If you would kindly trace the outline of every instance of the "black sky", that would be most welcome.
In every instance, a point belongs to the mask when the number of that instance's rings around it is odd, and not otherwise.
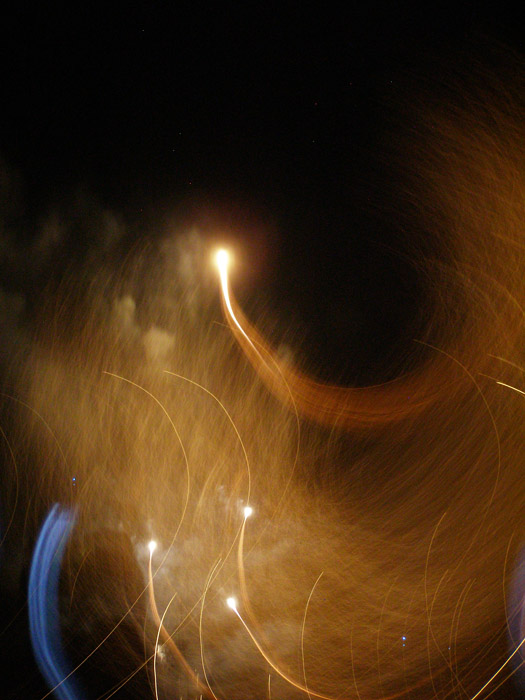
[[[267,262],[255,286],[246,289],[248,307],[259,299],[299,334],[319,375],[351,382],[385,379],[378,367],[398,368],[384,356],[384,348],[396,346],[397,336],[418,330],[402,326],[416,314],[417,281],[399,273],[399,261],[383,252],[394,233],[378,213],[394,176],[381,164],[381,143],[390,118],[388,104],[410,93],[410,83],[423,79],[428,86],[446,79],[437,67],[443,61],[460,65],[472,45],[482,41],[502,42],[514,50],[523,51],[521,14],[503,3],[465,2],[454,5],[418,3],[375,3],[308,7],[298,2],[286,10],[266,4],[215,5],[207,3],[134,4],[120,11],[77,5],[64,9],[18,7],[5,16],[2,27],[0,154],[20,183],[16,214],[19,235],[28,238],[47,211],[75,188],[83,187],[124,218],[139,235],[152,235],[152,225],[164,226],[168,216],[205,220],[211,213],[240,239],[246,267],[265,260],[254,228],[264,232]],[[357,334],[370,362],[355,373],[345,360]],[[356,287],[361,290],[349,325],[348,300]],[[330,367],[323,359],[330,353]]]

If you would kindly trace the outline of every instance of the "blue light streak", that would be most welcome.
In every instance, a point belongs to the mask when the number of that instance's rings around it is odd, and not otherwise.
[[[40,531],[34,550],[31,563],[28,592],[29,621],[31,640],[34,655],[39,669],[50,688],[59,700],[80,700],[82,696],[75,679],[66,677],[70,671],[62,646],[59,621],[59,605],[58,588],[61,563],[67,540],[76,520],[74,512],[69,509],[62,508],[55,504],[48,514]]]
[[[514,664],[515,674],[514,678],[516,687],[521,694],[525,694],[525,546],[523,546],[518,556],[515,570],[508,600],[508,608],[507,613],[508,617],[509,643],[511,654],[515,654],[512,660]]]

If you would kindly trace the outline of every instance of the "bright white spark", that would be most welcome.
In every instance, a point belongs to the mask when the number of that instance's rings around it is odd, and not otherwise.
[[[235,598],[233,597],[229,597],[226,601],[227,604],[232,610],[237,611],[237,603]]]
[[[150,554],[153,554],[157,547],[157,543],[155,540],[151,540],[148,545],[148,548],[150,552]]]
[[[220,249],[216,255],[216,261],[218,266],[222,292],[224,303],[233,322],[250,345],[260,358],[264,361],[259,352],[238,321],[233,310],[229,294],[228,281],[228,269],[230,257],[228,251],[224,249]]]
[[[227,269],[230,260],[230,256],[228,251],[224,249],[219,249],[216,254],[216,262],[221,274]]]
[[[250,517],[253,513],[253,508],[249,506],[246,506],[244,509],[244,518],[246,519]]]

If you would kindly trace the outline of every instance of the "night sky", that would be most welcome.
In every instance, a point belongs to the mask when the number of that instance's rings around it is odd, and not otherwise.
[[[59,11],[42,4],[36,9],[23,2],[3,15],[0,29],[0,198],[2,229],[0,287],[8,295],[23,294],[30,312],[51,277],[61,278],[72,260],[86,258],[96,234],[80,220],[54,261],[30,275],[10,248],[29,246],[56,211],[67,217],[80,197],[88,207],[111,210],[125,228],[128,247],[195,227],[211,247],[224,240],[237,253],[236,294],[248,314],[270,333],[273,343],[292,346],[307,369],[319,378],[351,385],[389,380],[401,371],[407,340],[420,332],[423,284],[404,256],[411,242],[424,234],[405,212],[400,174],[406,164],[399,156],[399,144],[411,127],[402,120],[413,104],[436,98],[455,74],[468,70],[469,60],[492,47],[524,55],[522,16],[506,4],[468,2],[448,6],[423,3],[347,3],[347,7],[298,3],[288,10],[263,3],[216,4],[175,2],[163,5],[134,3],[119,12],[75,3]]]
[[[262,298],[266,312],[282,320],[276,332],[287,343],[298,344],[318,376],[355,384],[388,378],[397,371],[395,346],[408,332],[417,335],[418,282],[399,258],[402,241],[415,233],[395,220],[404,206],[397,184],[399,165],[390,163],[390,152],[403,130],[401,112],[412,101],[424,100],[467,64],[470,53],[502,43],[519,52],[523,48],[520,15],[501,3],[458,3],[454,8],[417,3],[352,5],[343,10],[296,5],[287,11],[267,7],[178,4],[160,10],[138,5],[119,14],[79,5],[62,11],[14,9],[2,27],[2,97],[0,151],[17,193],[9,214],[20,237],[29,240],[49,212],[80,190],[120,215],[135,238],[154,237],[176,221],[179,227],[195,224],[213,238],[238,241],[242,251],[238,284],[246,281],[244,304],[253,309]],[[89,248],[89,235],[79,232],[73,248]]]

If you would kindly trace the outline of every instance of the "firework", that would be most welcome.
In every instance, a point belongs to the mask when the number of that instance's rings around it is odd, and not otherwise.
[[[160,251],[139,254],[120,271],[92,270],[55,291],[42,312],[38,334],[16,374],[17,391],[3,396],[10,422],[3,433],[6,468],[2,507],[7,541],[32,554],[27,595],[33,652],[51,694],[70,700],[82,697],[144,697],[144,687],[156,698],[277,699],[489,698],[512,674],[523,680],[523,541],[525,530],[524,431],[525,182],[523,125],[516,119],[521,103],[485,77],[483,88],[473,92],[474,110],[454,94],[444,106],[432,105],[419,119],[408,151],[417,167],[405,177],[420,227],[437,241],[432,254],[424,239],[408,256],[426,283],[425,332],[408,342],[403,371],[395,380],[371,387],[341,387],[322,383],[297,361],[284,358],[272,336],[263,334],[235,295],[235,265],[225,249],[192,257],[190,248],[183,267]]]

